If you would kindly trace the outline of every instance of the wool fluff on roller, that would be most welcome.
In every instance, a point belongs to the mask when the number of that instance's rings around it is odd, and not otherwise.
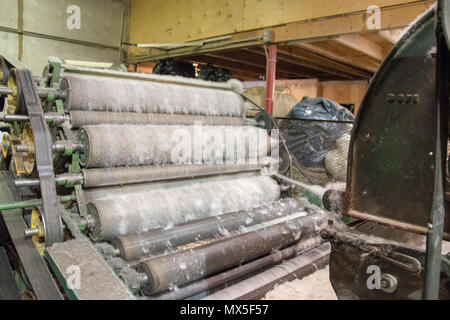
[[[211,88],[205,83],[199,80],[181,83],[175,79],[172,83],[167,81],[161,82],[155,77],[151,79],[141,80],[86,75],[66,74],[65,79],[69,82],[70,91],[69,108],[73,110],[102,111],[183,114],[193,114],[211,116],[225,116],[242,117],[244,112],[244,102],[242,97],[232,90],[232,84],[227,88]]]
[[[173,126],[151,125],[98,125],[82,127],[78,134],[78,139],[85,147],[79,158],[82,165],[88,168],[98,168],[126,166],[197,163],[221,163],[225,162],[230,163],[236,162],[243,163],[247,159],[256,159],[267,155],[269,138],[266,130],[250,126],[237,127],[217,126]]]
[[[109,240],[117,236],[122,235],[141,232],[160,227],[166,228],[178,224],[211,216],[254,208],[272,203],[278,200],[280,195],[280,189],[278,184],[268,176],[259,176],[259,177],[225,180],[218,180],[177,187],[155,189],[148,191],[121,195],[107,196],[91,201],[87,206],[88,212],[95,221],[94,225],[89,234],[94,241],[103,240]]]

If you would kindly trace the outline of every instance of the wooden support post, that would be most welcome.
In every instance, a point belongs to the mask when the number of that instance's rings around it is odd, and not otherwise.
[[[271,116],[273,113],[273,103],[275,87],[276,70],[277,52],[277,44],[269,44],[269,50],[267,62],[266,73],[266,110]]]

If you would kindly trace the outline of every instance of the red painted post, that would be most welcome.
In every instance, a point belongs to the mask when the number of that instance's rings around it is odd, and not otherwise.
[[[273,109],[275,85],[276,71],[277,49],[277,44],[270,44],[269,47],[266,75],[267,79],[266,80],[266,110],[271,116],[273,113]]]

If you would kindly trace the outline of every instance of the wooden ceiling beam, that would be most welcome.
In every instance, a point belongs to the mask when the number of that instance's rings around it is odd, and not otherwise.
[[[329,76],[339,79],[355,79],[360,77],[343,73],[335,69],[326,67],[313,61],[314,60],[306,61],[304,60],[303,56],[294,53],[294,48],[290,47],[282,47],[278,49],[277,59],[282,62],[296,65],[302,68],[306,68],[310,70],[315,70],[314,77],[318,77]],[[260,51],[256,49],[246,49],[249,51],[261,54],[265,53]]]
[[[289,49],[294,55],[300,56],[306,61],[313,63],[317,63],[326,67],[330,69],[345,73],[353,76],[359,79],[368,79],[371,75],[371,73],[340,62],[327,57],[322,56],[315,53],[299,47],[295,46],[290,46]]]
[[[309,42],[301,43],[297,44],[297,46],[312,52],[319,55],[330,58],[348,65],[352,66],[374,73],[376,72],[380,64],[376,62],[367,57],[356,57],[348,56],[347,53],[343,52],[336,46],[332,46],[332,44],[322,41],[320,42]]]
[[[207,54],[207,56],[212,57],[216,59],[221,59],[229,61],[233,63],[239,63],[244,65],[248,65],[252,67],[263,68],[265,69],[266,62],[265,61],[265,55],[259,55],[250,53],[252,52],[238,51],[228,51],[226,52],[217,53],[211,54]],[[278,62],[277,65],[277,75],[281,76],[285,78],[308,78],[315,77],[317,72],[313,69],[309,68],[294,66],[285,62]]]
[[[326,77],[327,79],[331,78],[336,79],[365,79],[369,77],[368,74],[361,71],[356,71],[352,73],[336,69],[334,66],[325,66],[318,61],[321,57],[316,55],[315,57],[311,58],[305,59],[304,55],[301,55],[296,52],[298,48],[292,47],[278,47],[278,53],[277,58],[279,61],[278,65],[283,63],[293,64],[309,70],[313,70],[310,77],[317,78],[322,78]],[[266,56],[262,48],[258,48],[248,48],[240,50],[250,52],[264,56]]]
[[[383,54],[382,47],[374,42],[373,42],[368,39],[356,34],[350,35],[342,35],[335,39],[331,40],[341,44],[351,49],[356,52],[370,57],[374,59],[380,63],[383,59]]]

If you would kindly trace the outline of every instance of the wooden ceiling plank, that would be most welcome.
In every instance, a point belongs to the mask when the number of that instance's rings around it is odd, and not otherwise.
[[[251,54],[252,52],[251,51],[235,52],[228,51],[228,52],[209,54],[207,56],[215,57],[219,59],[223,59],[231,61],[265,68],[265,56],[263,52],[263,55]],[[301,77],[316,77],[316,72],[311,68],[307,65],[299,66],[302,68],[295,67],[291,65],[293,63],[286,63],[279,62],[277,65],[277,70],[281,73],[290,74],[294,76]],[[248,55],[249,52],[251,55]]]
[[[357,52],[361,53],[370,57],[374,59],[379,62],[383,61],[383,56],[382,47],[376,43],[368,39],[356,34],[350,35],[342,35],[337,38],[332,40],[345,46]]]
[[[315,53],[332,59],[346,64],[348,65],[357,67],[361,69],[366,70],[373,73],[376,72],[379,66],[378,64],[366,59],[362,59],[358,57],[351,57],[344,55],[337,54],[334,50],[329,48],[325,48],[317,43],[318,42],[314,43],[310,42],[308,43],[300,43],[296,45],[307,50]]]
[[[279,60],[286,61],[295,64],[309,67],[329,74],[332,78],[347,79],[366,79],[370,77],[369,73],[344,65],[333,60],[310,52],[294,46],[290,46],[288,47],[279,47],[278,52],[283,54],[279,56]],[[243,50],[261,55],[265,55],[264,50],[257,48],[248,48]],[[294,57],[296,59],[290,59],[285,55]]]
[[[360,69],[340,62],[327,57],[322,56],[315,53],[302,48],[296,46],[292,46],[292,51],[301,56],[308,61],[312,62],[316,62],[321,64],[329,68],[357,76],[358,78],[362,78],[366,79],[370,77],[371,73]]]

